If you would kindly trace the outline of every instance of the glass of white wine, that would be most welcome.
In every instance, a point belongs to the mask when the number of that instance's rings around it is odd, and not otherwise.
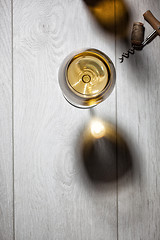
[[[113,89],[115,84],[116,78],[116,74],[114,65],[110,58],[102,52],[96,49],[85,49],[85,50],[77,52],[72,53],[66,57],[60,67],[59,72],[59,83],[64,96],[68,102],[77,107],[82,108],[89,108],[94,106],[105,100],[109,96]]]

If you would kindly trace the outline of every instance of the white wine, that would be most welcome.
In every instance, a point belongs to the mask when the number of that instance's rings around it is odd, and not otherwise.
[[[68,67],[67,72],[67,78],[69,85],[71,88],[71,90],[75,90],[78,93],[82,95],[91,96],[96,96],[101,92],[103,91],[107,84],[109,79],[109,69],[107,63],[104,58],[103,58],[95,53],[89,52],[85,52],[78,54],[73,58]]]
[[[72,57],[66,60],[63,64],[59,71],[59,79],[61,88],[66,99],[72,104],[78,107],[87,108],[94,106],[105,99],[110,93],[113,88],[115,81],[115,70],[112,62],[106,55],[99,51],[94,49],[89,49],[82,52],[76,54]],[[64,71],[64,76],[63,74]]]

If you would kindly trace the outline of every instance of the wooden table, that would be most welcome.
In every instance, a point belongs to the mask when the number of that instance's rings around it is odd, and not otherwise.
[[[101,28],[92,15],[84,1],[80,0],[11,0],[0,0],[0,134],[1,138],[0,143],[0,240],[7,240],[103,240],[160,240],[160,104],[160,72],[159,68],[160,54],[160,41],[159,36],[144,49],[120,64],[118,58],[123,51],[127,50],[129,45],[124,45],[123,41]],[[79,166],[80,159],[78,155],[79,146],[77,143],[81,130],[91,117],[91,112],[73,107],[63,98],[58,82],[58,69],[64,57],[74,50],[88,47],[98,48],[110,56],[116,67],[117,79],[116,87],[108,99],[96,107],[94,111],[97,116],[110,121],[116,126],[117,131],[121,131],[130,149],[133,164],[136,164],[136,176],[135,180],[131,170],[120,179],[109,184],[104,182],[91,184],[88,176],[83,172]],[[128,0],[127,3],[131,11],[130,27],[134,21],[144,21],[142,14],[149,9],[160,19],[160,0]],[[152,32],[150,25],[145,21],[146,34]],[[119,151],[117,151],[116,159],[119,167]]]

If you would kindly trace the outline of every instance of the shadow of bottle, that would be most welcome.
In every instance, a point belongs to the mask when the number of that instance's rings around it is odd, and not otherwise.
[[[118,36],[124,38],[127,36],[129,23],[130,19],[130,15],[129,10],[124,0],[84,0],[89,10],[100,26],[110,33]]]

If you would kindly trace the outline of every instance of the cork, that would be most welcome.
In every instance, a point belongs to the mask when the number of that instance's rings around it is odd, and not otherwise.
[[[133,25],[131,36],[131,41],[132,45],[136,46],[140,46],[144,40],[144,30],[145,32],[144,24],[140,22],[134,22]]]

